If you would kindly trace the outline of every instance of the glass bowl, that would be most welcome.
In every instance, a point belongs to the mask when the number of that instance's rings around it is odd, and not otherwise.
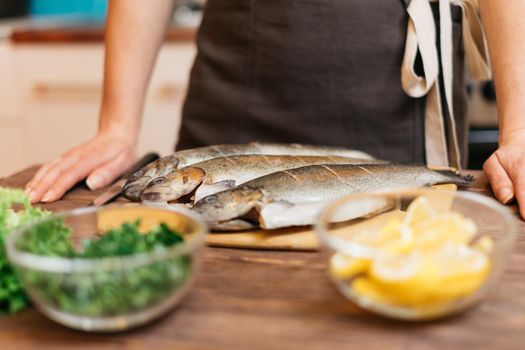
[[[37,308],[54,321],[76,329],[99,332],[120,331],[144,324],[162,315],[178,303],[188,290],[199,264],[199,252],[204,243],[207,229],[204,223],[196,216],[184,208],[146,205],[112,206],[83,208],[51,215],[43,219],[30,223],[9,235],[6,241],[7,255],[26,291]],[[96,239],[110,229],[119,227],[124,223],[134,222],[141,219],[140,232],[147,232],[163,222],[176,231],[185,239],[180,243],[133,254],[96,258],[50,256],[38,255],[22,250],[22,246],[36,242],[35,237],[64,226],[69,227],[74,248],[80,250],[85,238]]]
[[[316,232],[328,261],[329,277],[342,294],[361,308],[389,318],[408,320],[429,320],[461,312],[476,304],[491,286],[496,283],[503,270],[517,233],[517,220],[509,209],[490,198],[475,193],[433,189],[408,189],[391,191],[363,193],[349,196],[332,203],[322,212],[316,225]],[[456,265],[453,259],[442,259],[448,255],[429,255],[432,253],[409,250],[402,252],[403,243],[414,241],[415,230],[405,237],[400,235],[398,241],[391,241],[398,251],[387,251],[378,245],[363,243],[369,241],[379,232],[390,232],[384,227],[395,216],[399,215],[399,223],[405,222],[407,208],[417,197],[425,197],[438,214],[450,211],[460,214],[477,228],[475,235],[460,248],[446,240],[447,245],[440,248],[439,252],[461,252],[451,257],[465,259]],[[458,292],[457,288],[466,288],[470,277],[461,278],[460,271],[474,271],[477,262],[486,261],[482,276],[468,292]],[[483,259],[468,260],[467,257],[480,255],[465,253],[487,244],[488,239],[490,248]],[[445,269],[452,272],[456,278],[445,283],[442,279]],[[445,229],[435,236],[418,236],[440,239],[452,233]],[[432,261],[433,270],[424,270],[423,262]],[[431,298],[432,295],[455,295],[447,299]],[[441,257],[436,263],[430,259],[435,256]]]

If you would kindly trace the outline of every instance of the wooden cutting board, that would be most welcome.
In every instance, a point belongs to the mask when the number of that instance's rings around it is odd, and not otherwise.
[[[207,241],[208,245],[218,247],[276,250],[313,251],[317,250],[319,246],[315,233],[310,227],[294,227],[290,228],[269,231],[261,229],[238,233],[212,233],[208,236]]]
[[[297,227],[274,230],[265,230],[261,229],[243,232],[210,233],[207,240],[208,245],[218,247],[223,247],[253,249],[282,250],[307,251],[314,251],[319,249],[319,244],[315,232],[312,227]],[[439,189],[456,190],[458,186],[451,184],[433,186],[432,188]]]

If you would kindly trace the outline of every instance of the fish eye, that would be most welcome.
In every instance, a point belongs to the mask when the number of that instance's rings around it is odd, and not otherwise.
[[[144,172],[143,170],[140,170],[138,171],[134,173],[133,173],[131,177],[133,178],[141,176],[145,173]]]
[[[155,185],[165,181],[167,179],[164,177],[160,177],[153,179],[151,182],[152,185]]]
[[[204,202],[208,204],[212,204],[217,202],[217,196],[213,195],[212,196],[208,196],[204,198]]]
[[[254,191],[254,188],[253,188],[249,186],[244,186],[240,188],[240,191],[243,193],[248,194]]]

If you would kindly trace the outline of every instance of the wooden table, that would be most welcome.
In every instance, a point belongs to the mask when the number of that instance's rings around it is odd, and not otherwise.
[[[386,320],[359,310],[337,292],[326,277],[322,258],[319,253],[277,252],[206,248],[204,252],[204,263],[193,288],[181,305],[157,322],[135,330],[117,334],[88,334],[68,329],[50,321],[33,309],[0,318],[0,349],[76,349],[80,348],[151,349],[296,349],[411,349],[525,349],[525,241],[523,237],[525,226],[521,225],[521,232],[500,285],[492,290],[485,302],[467,313],[439,321],[420,323],[409,323]],[[63,210],[87,204],[95,196],[84,188],[78,187],[59,202],[44,206],[52,210]],[[0,181],[1,186],[22,187],[34,172],[32,168]],[[485,191],[486,183],[481,176],[474,190]]]

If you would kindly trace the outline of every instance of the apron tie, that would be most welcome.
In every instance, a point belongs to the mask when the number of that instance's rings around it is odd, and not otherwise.
[[[427,164],[433,166],[453,166],[461,169],[461,162],[453,109],[453,49],[451,4],[457,5],[462,9],[463,21],[463,36],[468,68],[471,78],[487,80],[491,77],[488,51],[478,10],[478,0],[412,0],[408,8],[409,19],[405,52],[401,73],[401,80],[404,91],[410,96],[416,98],[427,96],[425,116],[425,147]],[[449,119],[449,136],[448,143],[441,97],[439,74],[439,62],[441,62],[445,97]],[[430,2],[439,2],[439,22],[441,55],[438,55],[436,39],[436,25],[431,7]],[[418,51],[422,58],[424,76],[418,76],[414,68]]]

